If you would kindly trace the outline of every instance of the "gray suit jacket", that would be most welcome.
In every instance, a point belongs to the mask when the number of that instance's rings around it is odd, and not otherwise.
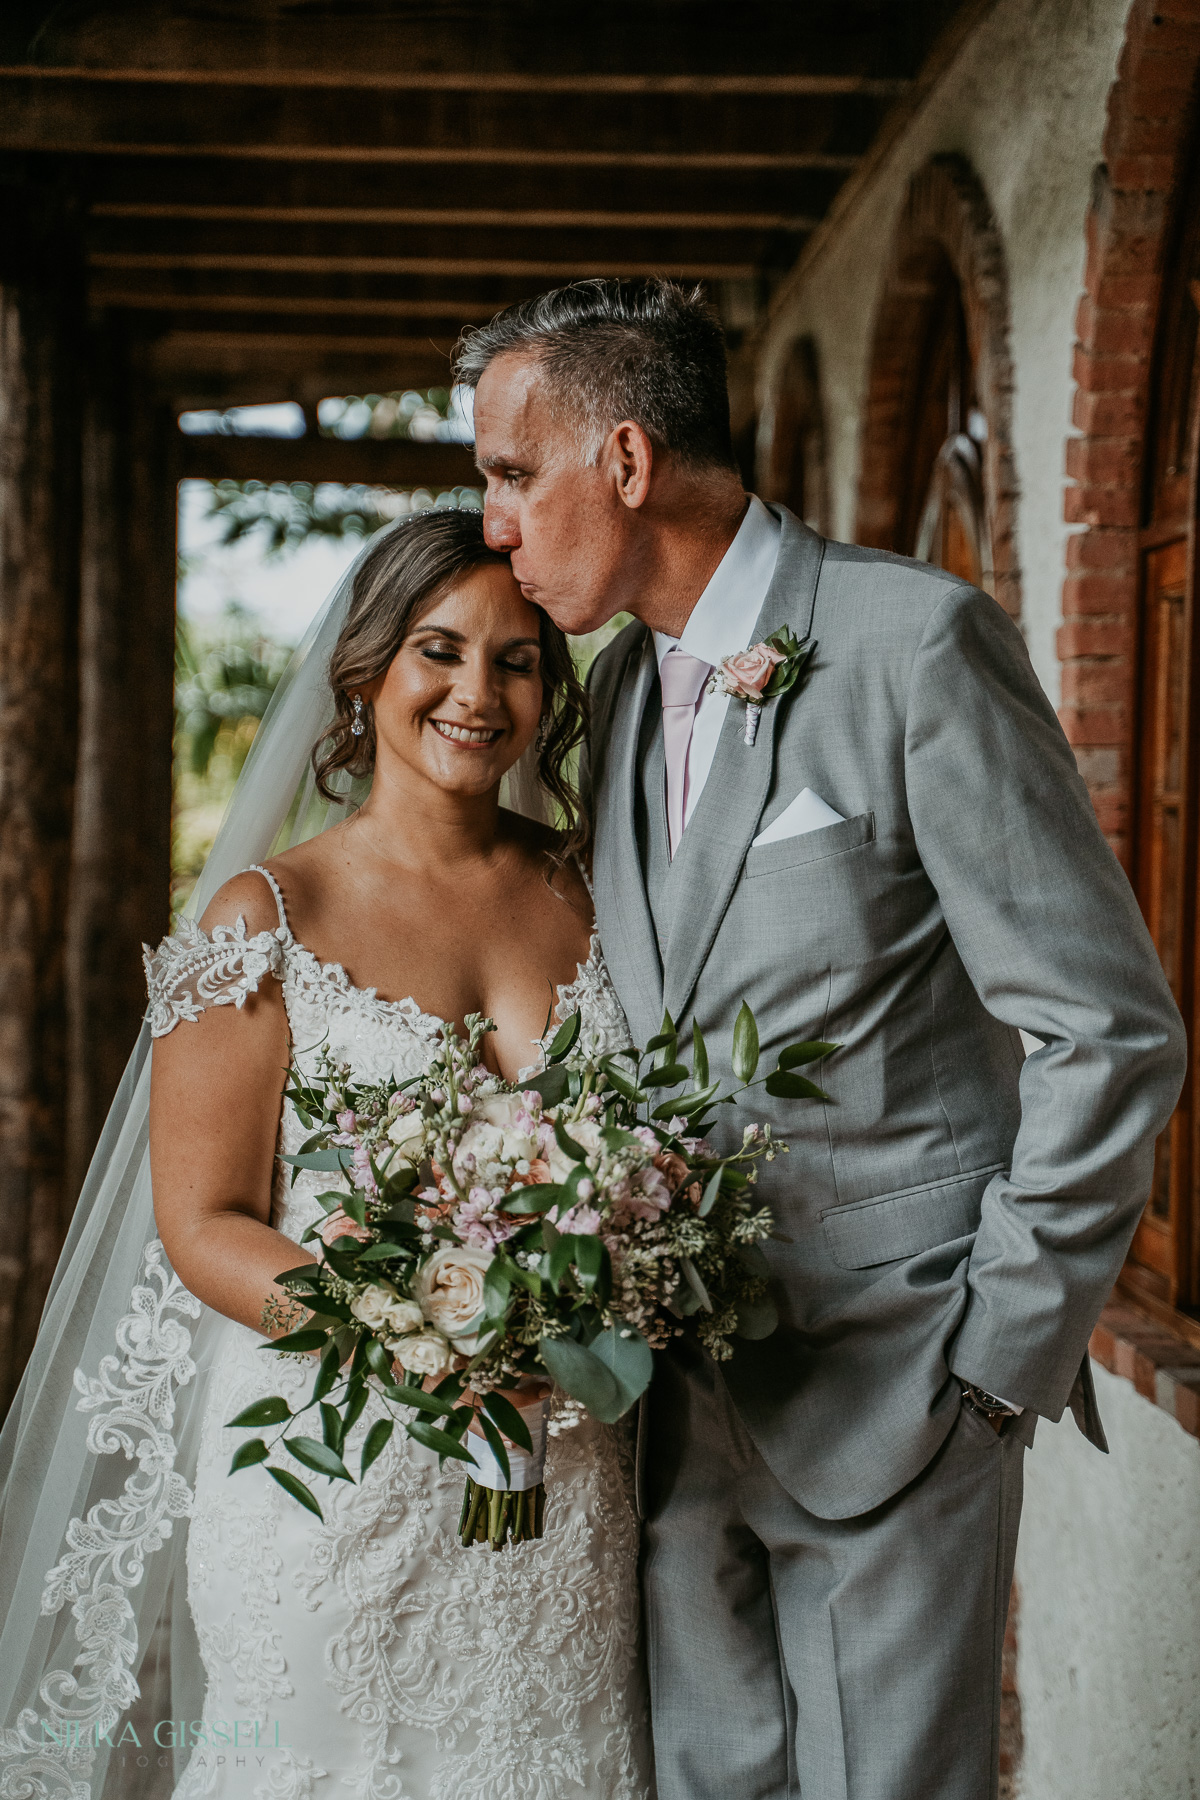
[[[786,1490],[819,1517],[851,1517],[878,1505],[920,1473],[950,1428],[960,1404],[954,1373],[1056,1420],[1070,1398],[1087,1433],[1103,1447],[1085,1356],[1089,1334],[1117,1275],[1148,1191],[1154,1140],[1176,1103],[1186,1059],[1183,1028],[1128,882],[1099,830],[1088,795],[1016,628],[991,598],[928,565],[820,539],[782,508],[778,565],[753,636],[759,640],[783,624],[818,641],[808,676],[787,697],[766,704],[756,745],[743,744],[743,707],[731,702],[712,770],[662,889],[657,932],[634,830],[640,735],[659,693],[651,633],[635,622],[598,657],[590,681],[595,714],[586,784],[594,817],[596,910],[606,959],[638,1042],[657,1031],[665,1004],[676,1020],[700,1019],[715,1074],[729,1079],[733,1019],[744,998],[757,1016],[766,1069],[785,1042],[822,1037],[842,1046],[821,1069],[831,1105],[754,1096],[723,1113],[716,1135],[731,1141],[749,1116],[767,1117],[792,1150],[762,1171],[761,1192],[776,1209],[781,1239],[767,1247],[783,1322],[768,1340],[739,1344],[725,1377],[745,1425]],[[807,785],[844,816],[844,822],[756,849],[751,840]],[[1046,1046],[1025,1059],[1017,1028],[1036,1034]]]

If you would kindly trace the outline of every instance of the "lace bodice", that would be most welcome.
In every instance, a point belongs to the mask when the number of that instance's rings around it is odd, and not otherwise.
[[[281,981],[294,1058],[302,1071],[315,1074],[318,1056],[325,1051],[353,1066],[360,1081],[404,1079],[422,1071],[440,1041],[443,1020],[421,1010],[414,999],[380,1000],[375,989],[355,986],[339,963],[323,963],[293,935],[279,885],[267,869],[252,865],[270,885],[278,911],[278,926],[250,935],[243,916],[232,925],[217,925],[210,936],[188,918],[154,951],[144,945],[152,1036],[164,1036],[181,1023],[194,1022],[209,1005],[232,1005],[240,1009],[268,975]],[[558,987],[557,1019],[581,1011],[583,1045],[590,1054],[606,1054],[631,1042],[627,1022],[608,975],[597,934],[593,931],[588,956],[571,983]],[[291,1184],[279,1165],[271,1223],[296,1240],[323,1212],[315,1195],[330,1188],[329,1176],[301,1172]],[[287,1101],[281,1117],[280,1151],[291,1155],[310,1134]],[[519,1073],[529,1075],[539,1066],[536,1059]]]

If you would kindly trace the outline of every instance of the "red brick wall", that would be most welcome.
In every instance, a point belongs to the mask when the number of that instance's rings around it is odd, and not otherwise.
[[[1074,422],[1082,435],[1067,441],[1065,518],[1086,528],[1069,538],[1058,649],[1062,667],[1062,721],[1089,786],[1100,821],[1122,861],[1129,865],[1135,768],[1137,624],[1143,441],[1149,403],[1158,300],[1173,202],[1190,139],[1200,46],[1200,0],[1134,0],[1107,111],[1103,165],[1098,169],[1086,225],[1085,289],[1076,317]]]

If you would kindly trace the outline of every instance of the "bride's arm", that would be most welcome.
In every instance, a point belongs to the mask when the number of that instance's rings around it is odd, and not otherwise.
[[[183,1019],[154,1043],[150,1103],[150,1154],[155,1214],[159,1233],[173,1268],[188,1289],[209,1306],[251,1328],[275,1336],[309,1315],[273,1284],[277,1273],[317,1259],[269,1225],[272,1181],[284,1081],[289,1057],[289,1035],[280,981],[268,973],[240,1005],[208,1005],[196,1019]],[[247,936],[273,931],[279,920],[263,878],[249,873],[223,886],[200,922],[206,933],[244,917]],[[264,1324],[264,1307],[269,1300],[293,1307],[293,1315]]]

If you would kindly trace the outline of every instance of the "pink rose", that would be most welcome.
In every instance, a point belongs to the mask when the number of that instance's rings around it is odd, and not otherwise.
[[[339,1206],[328,1215],[319,1228],[319,1235],[326,1246],[332,1246],[340,1236],[349,1236],[360,1242],[369,1242],[372,1235],[370,1231],[350,1218]]]
[[[662,1173],[672,1191],[677,1188],[687,1173],[687,1164],[683,1158],[673,1152],[661,1151],[654,1159],[654,1166]]]
[[[724,659],[721,666],[730,681],[746,694],[760,696],[770,680],[776,666],[786,660],[784,654],[763,643],[759,643],[740,653]]]

